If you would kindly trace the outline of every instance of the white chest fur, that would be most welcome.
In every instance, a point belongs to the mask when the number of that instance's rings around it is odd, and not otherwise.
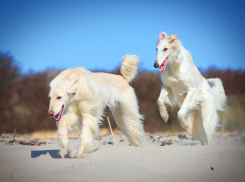
[[[176,67],[176,65],[172,66],[171,65],[167,65],[165,70],[161,73],[161,79],[163,83],[166,87],[169,92],[170,97],[172,101],[173,102],[180,105],[182,104],[185,98],[186,94],[189,90],[190,89],[190,85],[185,81],[188,76],[187,72],[184,70],[179,68],[181,68],[180,66]]]

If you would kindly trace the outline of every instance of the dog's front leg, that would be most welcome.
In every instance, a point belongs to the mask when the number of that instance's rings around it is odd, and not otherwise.
[[[58,121],[56,123],[58,130],[58,135],[59,143],[61,147],[62,148],[63,148],[67,147],[68,143],[68,134],[67,123],[69,119],[67,115],[63,115],[61,119]]]
[[[182,128],[184,128],[186,131],[189,127],[188,123],[186,123],[185,117],[187,114],[189,110],[188,106],[190,105],[195,95],[196,91],[196,90],[197,89],[193,88],[189,91],[188,91],[184,100],[183,104],[182,104],[180,109],[178,113],[178,118]]]
[[[164,88],[162,88],[162,89],[157,102],[159,107],[160,114],[163,120],[167,123],[169,117],[165,104],[166,100],[170,102],[168,97],[168,93],[166,89]]]
[[[80,144],[78,148],[78,150],[75,156],[76,158],[81,157],[82,157],[82,155],[84,151],[85,146],[89,143],[92,143],[93,138],[93,134],[92,129],[93,131],[93,125],[95,124],[95,120],[91,117],[83,117],[82,125],[81,127],[81,131],[80,138],[81,136]]]

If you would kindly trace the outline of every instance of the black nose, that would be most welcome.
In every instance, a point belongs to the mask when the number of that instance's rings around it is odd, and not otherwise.
[[[156,61],[154,64],[155,69],[156,68],[160,67],[159,66],[159,65]]]

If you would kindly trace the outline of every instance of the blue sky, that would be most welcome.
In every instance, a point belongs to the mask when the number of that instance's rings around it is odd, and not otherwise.
[[[148,1],[90,1],[34,0],[0,0],[0,51],[10,52],[20,64],[23,72],[27,72],[31,69],[35,71],[42,71],[48,68],[66,68],[83,66],[90,70],[101,70],[110,71],[121,65],[121,57],[129,53],[138,55],[141,60],[141,68],[144,69],[158,71],[153,66],[156,55],[155,46],[158,36],[162,30],[170,34],[177,34],[184,47],[192,53],[193,59],[198,68],[206,69],[211,66],[215,66],[219,68],[245,69],[245,62],[243,57],[245,38],[245,2],[236,0],[228,1],[223,0],[217,1],[163,1],[165,0],[157,1],[152,0]]]

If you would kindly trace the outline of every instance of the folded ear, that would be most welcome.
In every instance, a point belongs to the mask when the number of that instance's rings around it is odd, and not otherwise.
[[[177,34],[173,35],[173,34],[169,36],[169,42],[170,44],[174,43],[177,39]]]
[[[78,79],[74,80],[72,82],[68,82],[66,89],[66,92],[69,94],[73,94],[74,96],[78,88]]]
[[[80,76],[83,72],[84,68],[78,67],[80,68],[77,68],[73,69],[72,73],[67,76],[67,83],[66,92],[70,94],[74,94],[77,90],[79,85],[78,84],[78,83]]]
[[[74,79],[76,80],[72,80],[71,82],[68,82],[66,89],[66,91],[68,95],[68,99],[71,103],[75,98],[78,87],[78,79]]]

